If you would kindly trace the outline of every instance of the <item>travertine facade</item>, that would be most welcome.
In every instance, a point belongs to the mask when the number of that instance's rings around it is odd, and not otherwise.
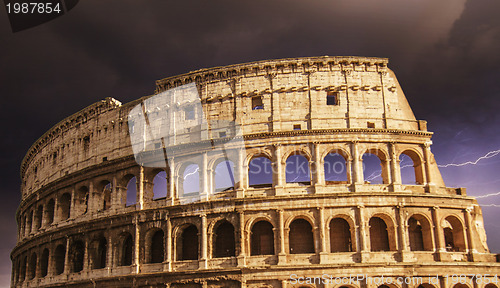
[[[495,254],[489,253],[480,208],[474,198],[466,196],[464,188],[446,188],[430,149],[432,133],[427,131],[425,121],[416,120],[392,71],[387,69],[387,59],[356,57],[324,57],[274,60],[207,69],[156,81],[156,93],[188,83],[196,83],[205,115],[209,121],[228,120],[239,124],[242,130],[245,149],[239,149],[234,171],[240,180],[230,189],[218,191],[214,171],[223,158],[217,154],[191,149],[184,142],[184,154],[175,157],[166,168],[144,167],[136,163],[131,147],[127,118],[131,109],[149,97],[125,104],[110,98],[94,104],[60,122],[41,137],[29,150],[21,166],[22,200],[16,216],[19,228],[17,245],[11,254],[13,266],[12,287],[330,287],[375,288],[381,285],[367,279],[345,283],[322,283],[299,285],[298,277],[342,277],[359,274],[368,277],[423,277],[423,287],[447,288],[455,287],[450,275],[489,274],[485,282],[468,277],[468,288],[493,288],[500,269]],[[185,203],[181,201],[188,162],[184,161],[191,153],[200,153],[198,176],[200,201]],[[367,152],[380,158],[382,184],[370,184],[363,172],[363,156]],[[255,184],[248,172],[256,158],[271,160],[272,182]],[[325,169],[328,155],[333,153],[342,157],[345,168],[344,181],[327,180]],[[287,162],[295,155],[306,158],[307,181],[295,181],[288,177]],[[399,160],[404,153],[413,161],[415,184],[402,183]],[[422,283],[389,284],[393,288],[417,287]],[[168,143],[150,148],[167,151],[177,148]],[[196,139],[192,131],[185,131],[187,139]],[[428,276],[437,276],[434,284]],[[131,190],[135,199],[130,203]]]

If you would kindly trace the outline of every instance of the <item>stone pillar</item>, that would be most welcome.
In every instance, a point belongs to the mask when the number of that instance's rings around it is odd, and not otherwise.
[[[173,205],[176,201],[178,197],[176,189],[176,187],[179,187],[178,179],[179,177],[175,172],[175,165],[174,158],[170,158],[169,161],[169,188],[168,186],[169,192],[169,198],[171,198],[171,205]]]
[[[173,257],[172,252],[172,227],[170,217],[166,216],[166,230],[167,228],[166,235],[166,265],[163,270],[170,271],[172,270],[172,261]]]
[[[313,177],[314,175],[314,179],[312,183],[313,183],[317,186],[324,186],[325,184],[325,180],[324,165],[321,165],[322,161],[320,153],[320,145],[317,141],[313,145],[314,148],[313,159],[314,166],[310,167],[314,169]]]
[[[69,274],[70,272],[70,254],[69,256],[70,250],[70,239],[68,236],[66,239],[65,255],[64,266],[64,274]]]
[[[474,261],[474,256],[477,252],[476,248],[474,244],[474,237],[472,229],[472,227],[471,208],[464,209],[464,214],[465,226],[467,240],[466,242],[468,247],[469,259],[470,261]]]
[[[89,244],[90,244],[88,239],[85,239],[84,244],[84,253],[83,270],[81,271],[86,272],[88,272],[89,271],[91,267],[89,267],[90,265],[89,248]]]
[[[352,170],[353,184],[355,185],[364,184],[363,174],[362,163],[360,160],[360,157],[358,149],[358,143],[356,142],[352,142],[351,145],[351,154],[353,158],[352,161]],[[355,190],[356,192],[356,187]]]
[[[207,257],[208,252],[208,248],[207,227],[208,229],[207,222],[207,218],[206,214],[202,214],[201,217],[201,257],[199,265],[200,270],[201,269],[207,269],[207,265],[208,255]]]
[[[278,229],[279,249],[278,260],[278,264],[286,264],[285,240],[284,225],[284,214],[283,210],[279,209],[281,210],[277,210],[278,218]]]
[[[430,166],[431,160],[431,153],[430,146],[433,142],[429,141],[425,143],[424,144],[423,154],[424,158],[423,164],[425,168],[425,175],[426,187],[428,192],[434,192],[435,190],[435,183],[433,183],[433,178]]]
[[[324,208],[319,206],[318,210],[319,220],[319,238],[320,236],[319,242],[320,246],[319,244],[320,263],[326,263],[327,261],[327,253],[325,229]]]
[[[117,186],[118,182],[116,178],[116,175],[113,175],[112,183],[111,200],[112,203],[111,208],[114,211],[119,209],[120,207],[121,209],[121,195],[119,195],[119,193],[120,189]]]
[[[201,185],[200,190],[200,199],[206,200],[209,196],[212,191],[212,185],[211,185],[209,177],[212,178],[212,172],[213,171],[208,171],[208,161],[207,154],[208,153],[204,152],[202,154],[202,158],[200,170]]]
[[[393,188],[394,192],[401,189],[400,185],[402,184],[401,177],[400,167],[399,162],[400,162],[398,158],[397,159],[395,144],[393,143],[389,143],[390,159],[390,173],[392,180]]]
[[[89,181],[88,190],[88,196],[87,205],[86,210],[87,208],[87,214],[91,215],[93,213],[98,211],[100,206],[100,203],[96,203],[96,199],[100,199],[100,197],[95,197],[94,185],[93,181]],[[76,206],[76,203],[77,197],[73,198],[76,200],[74,202]],[[97,191],[97,193],[103,192],[101,191]],[[100,196],[104,198],[104,195]],[[85,194],[84,197],[86,197]]]
[[[400,203],[397,207],[396,205],[397,213],[398,230],[397,230],[399,241],[399,246],[398,248],[401,254],[402,261],[405,262],[408,258],[407,254],[410,250],[409,247],[407,231],[408,231],[408,227],[407,223],[404,218],[403,213],[403,207]]]
[[[367,228],[367,224],[365,220],[364,219],[364,207],[363,205],[359,205],[357,206],[356,215],[356,226],[358,229],[358,241],[356,241],[358,246],[356,251],[359,251],[361,262],[363,262],[368,258],[369,254],[368,247],[367,242],[368,244],[367,231],[366,233]]]
[[[245,254],[246,247],[245,243],[246,245],[247,234],[245,230],[245,226],[244,213],[243,211],[239,211],[238,215],[239,217],[239,228],[238,226],[240,237],[240,246],[239,248],[240,252],[237,258],[238,264],[238,266],[243,267],[247,266],[246,265],[246,252]]]
[[[238,197],[244,197],[244,190],[248,188],[248,184],[246,182],[246,178],[248,177],[245,177],[247,173],[244,172],[248,171],[248,168],[244,163],[246,154],[245,151],[244,147],[236,150],[238,154],[237,155],[237,161],[235,169],[236,176],[234,189],[236,190],[237,196]]]
[[[70,193],[71,197],[70,202],[69,215],[68,219],[71,219],[73,215],[74,217],[75,215],[76,209],[75,205],[76,199],[75,195],[76,195],[75,187],[73,185]],[[35,226],[36,222],[35,221],[36,211],[36,207],[34,207],[34,217],[32,220],[32,226]]]
[[[140,241],[141,243],[140,234],[139,219],[139,215],[136,215],[134,219],[135,236],[134,247],[134,259],[135,273],[138,274],[140,273],[140,260],[139,262],[140,256],[140,247],[141,249]]]
[[[286,183],[286,171],[284,171],[284,166],[282,162],[282,146],[279,144],[275,144],[277,145],[274,145],[275,150],[273,164],[272,162],[273,176],[273,184],[275,189],[275,193],[276,195],[280,194],[280,193],[284,186],[284,183]],[[286,170],[286,166],[285,169]]]
[[[140,205],[138,205],[140,210],[144,209],[144,167],[140,165],[139,176],[137,180],[137,189],[136,202]]]
[[[111,267],[114,267],[115,265],[113,259],[113,252],[115,249],[115,247],[113,247],[113,242],[111,236],[109,236],[107,240],[108,244],[107,242],[106,259],[106,265],[109,275],[111,272]]]
[[[437,260],[441,260],[441,253],[446,252],[444,235],[443,230],[441,226],[440,219],[440,214],[439,207],[435,206],[432,209],[432,215],[434,227],[435,245],[436,245],[435,250],[437,254]]]

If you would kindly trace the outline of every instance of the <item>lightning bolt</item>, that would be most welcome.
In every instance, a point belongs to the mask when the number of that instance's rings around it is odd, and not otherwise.
[[[476,199],[485,198],[489,197],[494,196],[500,195],[500,192],[495,192],[497,193],[491,193],[483,195],[477,196],[475,196]]]
[[[495,151],[491,151],[482,156],[478,158],[474,161],[469,161],[461,163],[456,164],[454,163],[437,165],[441,168],[454,167],[459,167],[469,165],[476,165],[479,161],[497,156],[499,153],[500,155],[500,150],[493,150]]]
[[[193,175],[199,171],[199,167],[198,166],[195,170],[195,171],[192,172],[187,174],[184,176],[184,180],[188,177],[192,175]]]
[[[496,204],[481,204],[482,207],[500,207],[500,205]]]

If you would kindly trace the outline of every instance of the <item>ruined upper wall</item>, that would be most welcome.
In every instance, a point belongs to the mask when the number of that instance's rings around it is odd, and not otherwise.
[[[205,69],[156,81],[156,93],[185,84],[195,82],[199,92],[204,114],[208,121],[221,120],[235,121],[242,129],[243,135],[292,131],[297,129],[309,131],[335,129],[375,129],[379,131],[409,131],[430,138],[431,133],[427,133],[425,122],[416,120],[393,72],[387,68],[388,59],[359,57],[325,57],[272,60]],[[90,106],[58,123],[34,143],[22,162],[21,171],[23,197],[60,178],[104,162],[132,155],[127,121],[129,110],[141,103],[142,99],[123,105],[111,97]],[[263,109],[253,109],[255,98],[261,98]],[[337,99],[335,105],[327,105],[327,94]],[[176,121],[185,121],[184,115],[177,115]]]

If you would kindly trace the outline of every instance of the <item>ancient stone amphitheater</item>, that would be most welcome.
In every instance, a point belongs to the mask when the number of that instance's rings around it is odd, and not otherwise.
[[[12,287],[278,287],[423,288],[495,288],[500,267],[496,255],[488,251],[481,210],[475,199],[466,195],[464,188],[450,188],[445,186],[430,148],[432,133],[427,131],[426,122],[415,118],[393,72],[387,68],[388,59],[327,56],[264,61],[205,69],[156,81],[156,94],[125,104],[111,98],[96,103],[61,121],[35,142],[21,164],[22,198],[16,217],[18,224],[18,242],[12,253]],[[370,160],[379,168],[368,174]]]

